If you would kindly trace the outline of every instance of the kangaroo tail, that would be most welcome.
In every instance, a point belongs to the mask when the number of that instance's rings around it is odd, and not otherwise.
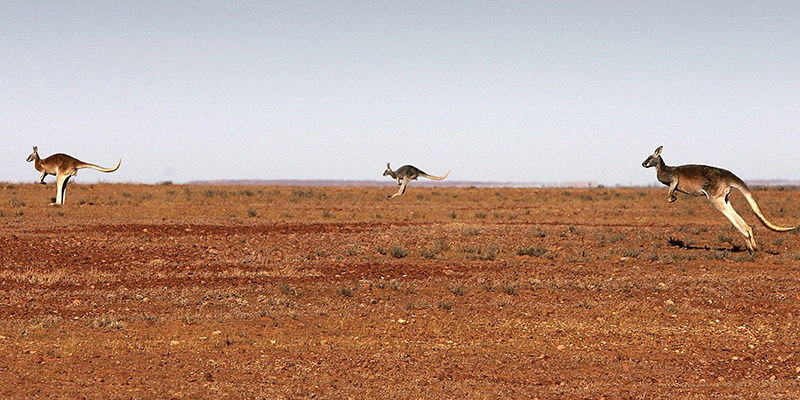
[[[420,175],[430,179],[437,180],[442,180],[446,178],[449,174],[450,171],[449,171],[444,175],[439,177],[430,175],[424,173],[420,173]]]
[[[115,167],[111,168],[104,168],[97,165],[86,163],[81,164],[78,168],[89,168],[108,173],[109,172],[113,172],[117,170],[120,167],[121,163],[121,159],[120,159]]]
[[[798,227],[783,227],[777,226],[768,221],[761,210],[754,197],[750,191],[746,186],[742,185],[743,186],[733,186],[740,190],[750,205],[758,219],[764,226],[771,230],[778,232],[784,232],[793,230]]]

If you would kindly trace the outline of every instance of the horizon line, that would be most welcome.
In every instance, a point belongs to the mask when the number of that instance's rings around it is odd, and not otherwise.
[[[217,179],[213,180],[195,180],[178,184],[193,185],[246,186],[277,186],[344,187],[348,186],[357,187],[388,187],[397,186],[394,180],[373,180],[319,179]],[[580,188],[643,187],[662,187],[658,181],[646,184],[616,184],[610,185],[600,184],[595,181],[588,180],[586,181],[545,182],[484,181],[417,181],[414,185],[425,187],[470,187],[493,188]],[[800,180],[774,179],[750,180],[749,185],[756,187],[795,187],[800,186]],[[173,182],[164,180],[161,184]]]
[[[391,187],[398,186],[394,180],[358,180],[336,179],[210,179],[206,180],[195,180],[184,182],[176,182],[169,180],[165,180],[148,183],[144,182],[111,182],[100,180],[92,182],[75,182],[72,184],[126,184],[149,185],[174,185],[209,186],[286,186],[309,187]],[[501,181],[458,181],[452,180],[447,182],[437,181],[417,181],[413,185],[424,187],[497,188],[645,188],[662,187],[663,185],[658,182],[639,184],[630,183],[600,184],[595,181],[531,182]],[[800,180],[780,179],[757,179],[747,181],[748,186],[755,187],[795,187],[800,188]],[[26,184],[26,181],[4,181],[0,180],[0,184]]]

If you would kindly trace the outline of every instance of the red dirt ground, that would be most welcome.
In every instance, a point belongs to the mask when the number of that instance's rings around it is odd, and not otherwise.
[[[394,188],[330,188],[152,185],[71,185],[64,207],[48,206],[54,186],[0,183],[0,398],[241,398],[264,399],[469,398],[798,398],[800,387],[800,280],[800,242],[796,232],[774,233],[758,224],[740,195],[734,195],[734,205],[755,230],[762,252],[745,252],[743,237],[703,199],[684,197],[668,205],[665,188],[526,189],[429,188],[411,186],[403,196],[389,200]],[[769,219],[780,226],[800,223],[799,191],[763,189],[754,193]]]

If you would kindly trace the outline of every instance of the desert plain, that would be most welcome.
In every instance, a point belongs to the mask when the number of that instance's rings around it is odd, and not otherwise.
[[[390,200],[394,187],[203,186],[171,184],[71,184],[63,207],[50,206],[54,185],[0,183],[0,398],[231,399],[457,399],[799,398],[800,389],[800,239],[796,231],[778,234],[761,227],[738,191],[731,196],[734,206],[754,229],[761,252],[747,252],[743,237],[703,199],[680,196],[676,203],[666,203],[666,188],[491,188],[410,186],[404,195]],[[800,192],[792,188],[755,188],[754,193],[768,219],[780,226],[800,224]]]

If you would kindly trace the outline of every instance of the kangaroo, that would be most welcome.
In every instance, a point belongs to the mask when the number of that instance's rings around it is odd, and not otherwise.
[[[727,217],[734,226],[738,230],[745,236],[749,251],[756,251],[758,247],[754,237],[753,230],[733,208],[729,201],[729,197],[732,188],[736,188],[744,195],[760,222],[769,229],[778,232],[784,232],[793,230],[797,227],[779,227],[768,221],[762,212],[750,190],[744,182],[728,170],[704,165],[683,165],[674,167],[666,165],[660,155],[664,146],[659,146],[641,165],[646,168],[656,167],[658,181],[665,185],[669,186],[667,201],[671,203],[677,200],[675,191],[695,196],[705,195],[714,208]]]
[[[57,184],[57,196],[54,205],[63,205],[67,183],[70,178],[77,175],[78,169],[85,168],[91,168],[103,172],[113,172],[117,170],[121,163],[121,158],[115,167],[111,168],[104,168],[90,163],[86,163],[66,154],[60,153],[49,156],[44,159],[39,158],[37,146],[33,146],[33,153],[27,157],[27,162],[34,162],[35,169],[41,172],[39,183],[44,184],[46,175],[55,175]]]
[[[394,171],[391,168],[390,163],[387,163],[387,168],[383,174],[384,177],[388,175],[395,179],[400,187],[399,191],[393,195],[389,196],[389,198],[393,198],[404,193],[407,185],[410,181],[419,179],[417,177],[423,177],[435,180],[444,180],[449,174],[450,170],[444,175],[440,177],[430,175],[411,165],[406,165],[401,167]]]

